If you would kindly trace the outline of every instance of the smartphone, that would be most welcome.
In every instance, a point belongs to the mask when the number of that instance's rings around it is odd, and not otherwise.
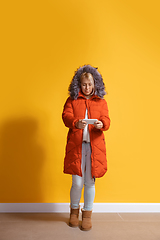
[[[97,119],[83,119],[83,121],[84,121],[88,124],[94,124],[95,121],[96,123]]]

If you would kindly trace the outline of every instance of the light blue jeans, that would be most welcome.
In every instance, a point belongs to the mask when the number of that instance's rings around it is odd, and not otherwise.
[[[82,177],[81,177],[77,175],[72,175],[72,185],[70,193],[71,204],[71,208],[75,209],[79,208],[79,204],[81,196],[81,192],[84,184],[84,205],[83,209],[89,211],[93,209],[93,203],[95,195],[95,180],[91,175],[91,148],[90,143],[84,143],[83,141],[82,146],[82,159],[81,163],[82,173]]]

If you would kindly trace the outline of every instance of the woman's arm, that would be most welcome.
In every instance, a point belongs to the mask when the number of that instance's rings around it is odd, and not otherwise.
[[[80,119],[76,119],[74,116],[72,104],[72,99],[69,97],[66,101],[66,102],[63,109],[62,118],[64,123],[66,127],[74,129],[72,128],[76,128],[75,123],[76,125],[76,122]]]
[[[110,125],[110,120],[108,110],[107,102],[104,100],[103,99],[104,103],[101,110],[101,115],[99,119],[103,124],[103,127],[100,129],[103,131],[105,131],[109,129]]]

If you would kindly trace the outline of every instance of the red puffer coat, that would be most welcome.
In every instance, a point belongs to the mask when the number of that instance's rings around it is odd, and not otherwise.
[[[97,178],[102,177],[106,173],[107,169],[106,149],[104,136],[103,131],[108,130],[110,125],[110,119],[108,113],[108,109],[106,101],[94,95],[90,99],[86,99],[80,92],[77,100],[74,100],[69,97],[66,102],[63,109],[62,118],[64,122],[65,126],[69,128],[67,139],[66,152],[64,162],[64,173],[82,176],[81,166],[82,148],[83,130],[75,127],[75,123],[79,120],[85,118],[86,107],[88,110],[88,119],[97,119],[103,122],[103,128],[97,130],[93,125],[89,124],[89,128],[91,148],[91,171],[92,177]]]

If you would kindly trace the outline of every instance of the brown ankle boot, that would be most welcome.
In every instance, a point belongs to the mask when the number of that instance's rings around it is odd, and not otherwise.
[[[72,207],[70,211],[72,211],[70,213],[69,226],[74,227],[78,227],[79,223],[79,208],[77,209],[72,209]]]
[[[87,211],[82,209],[82,223],[81,230],[86,231],[90,230],[92,227],[91,219],[92,211]]]

